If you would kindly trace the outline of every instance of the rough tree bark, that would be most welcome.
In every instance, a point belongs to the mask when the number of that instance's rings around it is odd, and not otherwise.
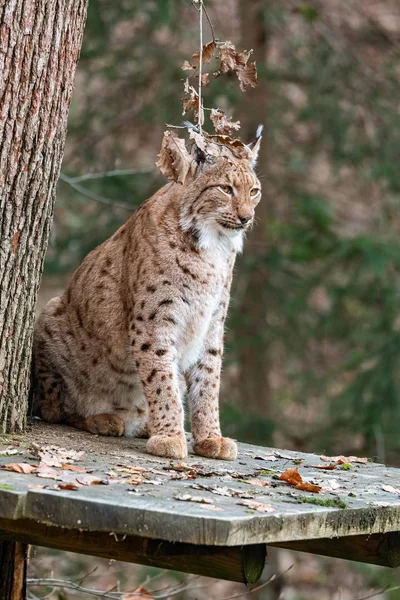
[[[26,564],[27,544],[21,543],[16,543],[0,540],[0,598],[3,600],[25,600],[26,596]]]
[[[52,220],[56,186],[59,175],[66,135],[67,119],[75,72],[81,46],[88,0],[0,0],[0,432],[23,431],[26,420],[35,304]],[[25,600],[26,545],[0,540],[0,596],[2,600]]]
[[[238,309],[240,318],[238,322],[240,378],[240,398],[247,410],[266,418],[270,417],[270,391],[268,375],[268,346],[265,338],[267,307],[267,296],[268,276],[264,258],[267,248],[267,236],[266,227],[269,210],[268,188],[266,179],[267,165],[267,122],[268,84],[266,78],[260,72],[259,85],[248,93],[246,108],[241,115],[243,126],[243,135],[250,139],[254,135],[259,124],[264,124],[264,135],[256,171],[262,176],[263,190],[263,197],[256,211],[257,223],[251,232],[246,243],[245,256],[251,258],[251,266],[241,264],[241,271],[246,283],[243,299]],[[264,13],[266,6],[265,0],[252,0],[252,2],[239,2],[239,13],[241,28],[241,44],[243,48],[253,48],[254,52],[253,56],[258,62],[259,73],[267,59],[268,34]],[[247,110],[251,102],[251,111]]]
[[[23,431],[26,420],[34,310],[52,219],[56,188],[65,143],[67,119],[75,72],[80,50],[86,16],[87,0],[0,0],[0,432]]]

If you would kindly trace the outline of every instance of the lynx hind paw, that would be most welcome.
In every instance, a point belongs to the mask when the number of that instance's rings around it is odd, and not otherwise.
[[[237,456],[237,444],[229,438],[219,437],[213,437],[215,438],[210,438],[194,443],[193,448],[194,452],[199,455],[204,457],[223,460],[235,460]]]
[[[114,414],[103,413],[89,417],[85,421],[85,425],[83,428],[94,434],[109,436],[114,436],[118,437],[124,435],[125,427],[124,421],[118,416]]]
[[[177,436],[155,435],[150,437],[146,445],[147,452],[156,456],[165,457],[176,459],[184,459],[187,455],[187,446],[185,436]]]

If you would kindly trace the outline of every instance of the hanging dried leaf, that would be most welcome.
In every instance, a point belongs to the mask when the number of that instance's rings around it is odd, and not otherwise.
[[[183,70],[192,70],[195,68],[186,60],[185,60],[181,68]]]
[[[256,63],[254,62],[248,65],[240,66],[236,71],[240,84],[240,89],[244,92],[248,86],[253,87],[257,87],[258,83]]]
[[[186,148],[184,140],[180,139],[174,132],[167,130],[164,134],[158,162],[155,164],[166,177],[178,183],[184,183],[190,167],[191,160],[192,160]]]
[[[219,51],[220,67],[219,73],[224,74],[231,70],[235,70],[238,65],[237,60],[238,54],[235,47],[233,43],[229,41],[227,41],[219,47]]]
[[[240,121],[232,122],[232,117],[227,115],[220,109],[212,109],[211,111],[210,118],[213,123],[216,134],[229,135],[232,130],[240,130]]]
[[[229,40],[219,47],[220,70],[213,75],[218,76],[230,71],[234,71],[239,79],[241,91],[245,91],[248,86],[255,87],[258,83],[256,66],[255,62],[248,64],[249,58],[253,50],[246,50],[240,53],[237,52],[235,46]]]
[[[187,86],[185,82],[185,92],[190,95],[182,99],[182,103],[183,109],[182,115],[191,110],[195,111],[194,112],[194,116],[197,123],[199,119],[199,110],[201,114],[201,124],[205,123],[204,122],[204,113],[203,106],[200,107],[199,97],[197,92],[193,86]]]
[[[213,57],[214,50],[216,49],[216,43],[213,39],[212,41],[202,46],[202,64],[208,64]],[[196,52],[192,57],[192,63],[193,68],[198,68],[200,60],[200,52]]]
[[[285,471],[280,475],[279,479],[285,481],[291,485],[295,485],[296,486],[303,483],[303,481],[301,476],[298,471],[297,467],[295,468],[290,468]]]
[[[209,84],[210,80],[210,76],[209,73],[206,73],[201,76],[201,78],[203,87],[205,87]]]

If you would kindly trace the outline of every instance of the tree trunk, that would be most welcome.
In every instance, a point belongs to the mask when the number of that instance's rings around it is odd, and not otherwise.
[[[0,596],[1,600],[25,600],[26,596],[26,566],[27,544],[17,542],[17,543],[0,540]]]
[[[258,61],[259,75],[259,85],[255,89],[248,92],[247,109],[241,119],[243,126],[243,135],[250,140],[255,134],[258,124],[264,124],[264,135],[256,170],[261,176],[264,187],[262,200],[256,210],[257,223],[247,238],[244,261],[251,263],[245,266],[240,260],[241,271],[244,292],[242,301],[238,308],[239,316],[237,320],[239,342],[240,397],[246,409],[265,418],[270,417],[270,393],[268,373],[268,346],[266,338],[266,328],[268,275],[264,258],[267,250],[267,232],[266,227],[269,209],[268,188],[266,179],[267,163],[267,130],[266,126],[268,93],[267,78],[261,74],[266,61],[268,36],[264,13],[266,5],[265,0],[252,0],[252,2],[239,2],[239,13],[242,36],[242,47],[246,49],[254,48],[253,58]],[[247,110],[250,102],[252,111]]]
[[[52,219],[56,188],[65,142],[68,114],[75,72],[80,50],[86,15],[87,0],[0,0],[0,278],[0,432],[23,431],[26,421],[34,311]]]

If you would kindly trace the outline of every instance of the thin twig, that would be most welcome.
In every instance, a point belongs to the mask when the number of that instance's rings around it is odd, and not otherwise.
[[[203,7],[204,13],[206,17],[210,27],[213,40],[215,42],[217,41],[215,37],[215,34],[213,26],[209,16],[206,8],[204,4],[203,3]]]
[[[102,172],[98,172],[88,173],[78,176],[73,177],[69,177],[69,182],[76,183],[88,180],[98,179],[111,177],[131,175],[141,174],[151,172],[157,170],[153,167],[146,167],[148,168],[130,169],[118,169]]]
[[[133,206],[101,196],[74,182],[68,176],[61,172],[60,176],[60,180],[69,185],[76,191],[85,196],[97,202],[110,206],[118,208],[122,208],[131,212],[135,209]]]
[[[396,591],[400,589],[400,586],[390,587],[387,586],[382,589],[376,592],[374,592],[366,596],[361,597],[356,599],[357,600],[368,600],[371,598],[375,597],[384,593],[389,593],[393,591]]]
[[[203,113],[202,108],[202,70],[203,48],[203,0],[200,0],[199,15],[199,31],[200,39],[199,62],[199,83],[198,92],[199,104],[198,125],[201,135],[202,131],[202,117]]]

